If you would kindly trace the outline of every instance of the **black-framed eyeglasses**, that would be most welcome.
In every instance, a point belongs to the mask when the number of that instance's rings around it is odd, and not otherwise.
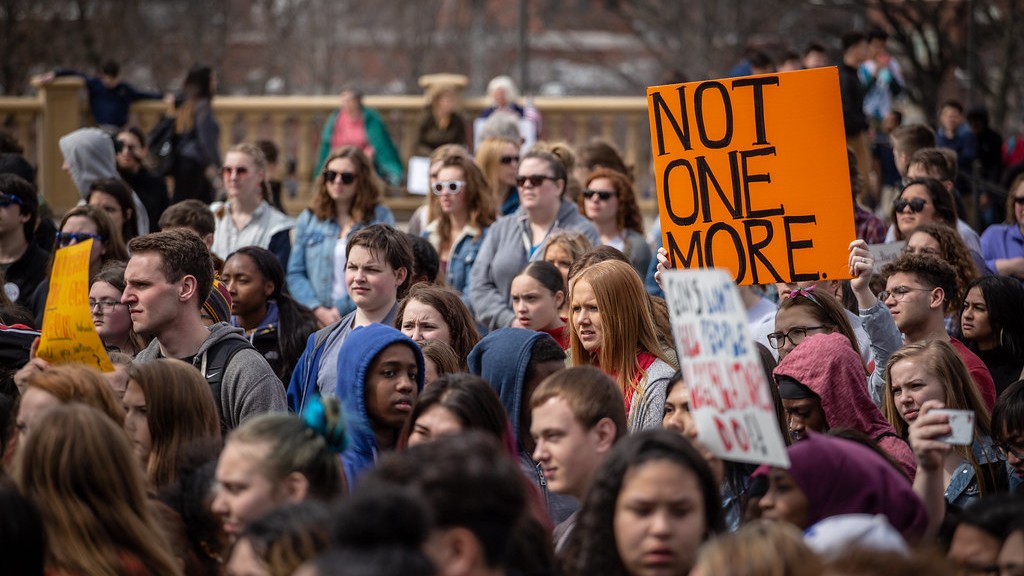
[[[517,155],[504,155],[499,158],[500,163],[504,165],[508,165],[514,163],[518,163],[521,158]]]
[[[239,176],[243,176],[249,173],[249,168],[242,166],[223,166],[221,170],[223,175],[227,177],[231,177],[233,173]]]
[[[920,213],[927,204],[927,200],[920,198],[916,198],[909,200],[910,201],[900,198],[894,199],[894,205],[896,213],[901,213],[909,206],[913,213]]]
[[[897,301],[902,301],[906,296],[908,294],[913,291],[920,291],[929,292],[933,289],[925,288],[917,288],[900,285],[888,290],[884,290],[877,294],[877,299],[883,302],[887,301],[890,296]]]
[[[1005,459],[1010,455],[1019,460],[1024,460],[1024,449],[1014,447],[1004,443],[994,441],[993,446]]]
[[[0,194],[0,208],[5,208],[10,206],[13,204],[17,204],[20,206],[24,206],[24,201],[19,197],[14,195],[8,194]]]
[[[518,176],[516,179],[517,186],[522,187],[528,182],[534,187],[538,187],[546,180],[557,181],[558,179],[554,177],[545,175],[530,175],[528,176]]]
[[[601,201],[607,201],[614,197],[618,195],[614,192],[608,191],[604,191],[592,190],[588,189],[583,191],[584,198],[588,200],[592,198],[596,195]]]
[[[356,178],[356,174],[351,172],[342,172],[331,170],[326,170],[322,172],[326,182],[333,183],[340,176],[342,184],[352,184]]]
[[[465,186],[465,181],[437,181],[432,186],[433,194],[440,196],[446,193],[453,195],[462,192]]]
[[[772,348],[776,349],[780,349],[784,346],[787,339],[795,346],[801,342],[806,338],[808,331],[824,329],[827,327],[823,325],[818,326],[796,327],[792,328],[789,332],[776,332],[772,333],[767,336],[768,341]]]
[[[110,312],[120,305],[127,306],[126,304],[113,300],[95,300],[90,298],[88,301],[89,309],[92,310],[98,307],[103,312]]]
[[[59,246],[64,247],[91,239],[98,241],[105,241],[105,238],[98,234],[86,233],[62,233],[58,232],[56,235],[56,240]]]

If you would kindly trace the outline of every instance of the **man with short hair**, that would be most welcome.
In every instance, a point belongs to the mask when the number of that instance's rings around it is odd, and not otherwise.
[[[864,34],[855,31],[846,33],[842,37],[843,56],[839,68],[839,76],[845,134],[847,145],[855,153],[859,173],[863,182],[868,183],[870,179],[870,168],[872,164],[868,134],[868,122],[864,110],[865,89],[859,77],[858,68],[868,59],[868,42]],[[869,190],[867,196],[874,196]]]
[[[879,299],[887,308],[898,330],[903,334],[905,344],[939,339],[947,341],[956,349],[971,375],[976,387],[989,409],[995,405],[996,393],[994,381],[983,361],[963,344],[946,333],[944,320],[948,300],[957,296],[956,272],[951,265],[931,255],[905,254],[883,267],[882,275],[887,277],[886,290],[879,295]],[[857,298],[865,328],[873,338],[877,330],[885,330],[879,325],[889,323],[884,317],[885,312],[878,307],[865,278],[861,275],[850,282]],[[869,390],[876,405],[881,403],[884,386],[884,370],[878,369],[869,377]],[[888,363],[889,352],[881,354],[875,349],[877,366],[884,366]],[[858,262],[858,266],[865,267],[870,271],[869,262]]]
[[[975,257],[975,261],[979,266],[979,270],[984,272],[986,268],[981,255],[980,237],[974,229],[963,220],[964,212],[963,200],[955,187],[958,173],[956,156],[951,150],[937,147],[925,147],[917,150],[911,155],[907,166],[906,175],[909,179],[926,178],[932,178],[940,181],[943,185],[953,196],[958,213],[958,217],[956,229],[967,246]],[[886,241],[894,241],[894,236]]]
[[[91,77],[81,72],[71,69],[57,69],[34,78],[32,84],[45,84],[57,77],[68,76],[77,76],[84,79],[90,105],[90,109],[97,124],[107,132],[114,133],[128,123],[131,103],[141,100],[160,100],[164,96],[161,92],[140,90],[122,80],[120,65],[111,59],[102,63],[99,77]]]
[[[615,381],[593,366],[580,366],[559,371],[545,379],[537,388],[530,399],[532,415],[530,433],[535,443],[533,458],[543,469],[549,488],[552,492],[570,495],[582,502],[595,473],[614,444],[628,433],[623,397]],[[575,525],[577,513],[573,514],[555,528],[555,551],[562,549]]]
[[[233,429],[250,417],[270,411],[287,410],[284,389],[267,362],[244,337],[242,330],[221,322],[207,329],[202,322],[201,309],[213,286],[214,274],[209,252],[202,240],[191,231],[179,229],[136,237],[128,243],[132,255],[125,270],[125,287],[121,302],[129,307],[134,329],[138,334],[154,337],[149,346],[137,355],[136,360],[143,361],[159,358],[177,358],[198,368],[210,383],[224,431]]]
[[[907,179],[910,159],[914,152],[922,148],[935,147],[936,138],[935,133],[931,128],[923,124],[910,124],[896,127],[892,132],[891,136],[892,150],[896,168],[903,180]]]
[[[8,299],[16,304],[28,308],[30,297],[37,287],[47,276],[44,264],[50,255],[33,242],[35,226],[38,218],[38,204],[35,187],[24,179],[13,174],[0,174],[0,275],[4,280],[3,289]]]
[[[964,121],[964,107],[959,101],[951,99],[944,102],[939,109],[938,128],[936,132],[936,146],[944,148],[948,148],[956,153],[958,165],[962,171],[969,172],[976,156],[974,136],[969,127]]]

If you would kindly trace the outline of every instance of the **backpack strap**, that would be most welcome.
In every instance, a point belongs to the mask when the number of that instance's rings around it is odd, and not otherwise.
[[[221,400],[222,382],[226,368],[233,358],[239,351],[247,349],[256,350],[247,340],[236,338],[228,338],[213,345],[202,355],[200,365],[197,366],[208,383],[221,421],[222,432],[226,432],[226,420]]]

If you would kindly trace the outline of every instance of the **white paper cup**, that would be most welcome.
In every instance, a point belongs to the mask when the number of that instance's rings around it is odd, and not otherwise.
[[[972,445],[974,438],[975,413],[970,410],[942,409],[935,409],[930,413],[947,415],[952,432],[948,435],[937,439],[941,441],[953,445]]]

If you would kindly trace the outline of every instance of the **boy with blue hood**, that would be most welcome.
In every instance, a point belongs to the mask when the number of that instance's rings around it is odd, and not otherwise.
[[[571,496],[555,494],[549,491],[543,470],[531,457],[536,445],[530,433],[531,420],[530,397],[539,384],[550,375],[565,368],[565,354],[560,345],[547,333],[520,328],[502,328],[488,334],[473,348],[468,357],[469,371],[487,380],[499,396],[506,410],[519,450],[521,468],[530,480],[536,483],[543,494],[549,515],[555,524],[563,523],[578,507],[578,501]]]
[[[411,339],[392,327],[374,323],[353,330],[340,349],[337,364],[337,392],[350,427],[350,442],[342,456],[343,467],[348,485],[351,489],[361,473],[374,464],[380,452],[392,450],[396,447],[401,431],[424,384],[424,361],[419,346]]]

